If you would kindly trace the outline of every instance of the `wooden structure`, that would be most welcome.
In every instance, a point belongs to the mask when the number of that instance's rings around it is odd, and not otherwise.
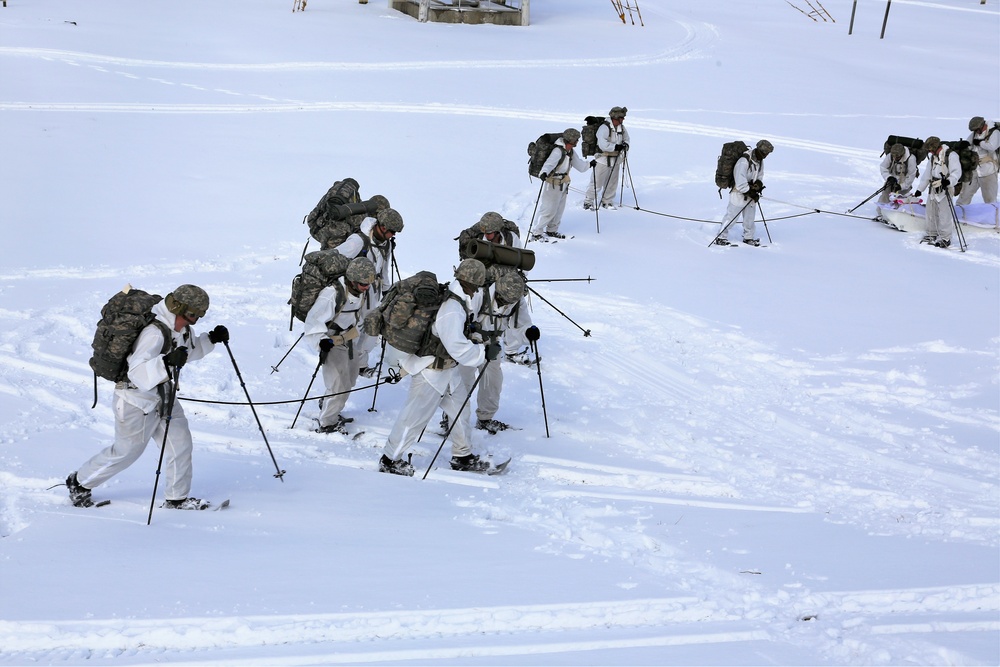
[[[529,26],[529,0],[389,0],[389,7],[406,14],[422,22],[511,25],[522,26]]]

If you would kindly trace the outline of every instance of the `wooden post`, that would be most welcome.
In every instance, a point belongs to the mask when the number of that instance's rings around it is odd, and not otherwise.
[[[418,21],[423,22],[427,22],[429,17],[429,0],[420,0],[418,12]]]

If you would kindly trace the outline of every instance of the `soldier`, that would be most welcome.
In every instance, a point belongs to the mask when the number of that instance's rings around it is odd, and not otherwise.
[[[596,135],[598,151],[591,162],[594,172],[585,195],[584,208],[589,210],[594,208],[598,189],[601,191],[600,206],[605,209],[614,208],[613,200],[618,187],[625,156],[629,147],[629,134],[623,123],[628,108],[616,106],[609,111],[610,122],[603,123],[596,131]]]
[[[375,267],[367,257],[355,257],[349,264],[343,277],[321,291],[305,319],[304,337],[318,349],[327,394],[336,394],[323,400],[317,432],[347,434],[346,424],[354,420],[342,416],[341,411],[344,407],[359,375],[359,366],[367,351],[362,348],[359,323],[376,304],[371,302],[368,291],[376,279]],[[364,342],[371,345],[375,339],[366,338]]]
[[[969,123],[970,134],[968,139],[978,157],[978,164],[973,174],[971,182],[963,185],[956,203],[960,205],[966,205],[970,203],[974,194],[981,188],[984,203],[993,203],[997,202],[998,182],[998,150],[1000,150],[1000,132],[995,124],[990,124],[982,116],[976,116],[971,119]]]
[[[566,237],[558,231],[560,225],[569,191],[570,179],[569,172],[570,168],[583,172],[587,171],[588,163],[575,152],[575,147],[580,138],[580,132],[574,128],[568,128],[555,143],[555,147],[541,167],[539,177],[544,181],[540,195],[540,201],[537,218],[532,227],[532,240],[541,241],[551,238],[561,239]]]
[[[729,227],[715,240],[715,244],[724,246],[733,245],[732,241],[736,225],[732,224],[742,211],[742,242],[752,246],[760,246],[760,241],[755,235],[755,220],[757,204],[764,188],[762,180],[763,172],[763,161],[775,149],[769,140],[760,140],[754,149],[750,150],[736,161],[733,170],[734,185],[731,189],[729,202],[723,224]]]
[[[403,453],[413,445],[439,406],[456,422],[451,432],[452,446],[451,467],[456,470],[471,471],[485,470],[490,465],[473,454],[467,420],[460,418],[458,414],[466,395],[458,395],[462,382],[458,366],[478,367],[487,359],[495,361],[500,350],[499,342],[485,347],[470,340],[470,319],[481,307],[483,298],[481,288],[486,280],[486,269],[477,259],[465,259],[457,267],[454,280],[448,285],[448,297],[440,307],[431,326],[431,332],[440,339],[445,351],[440,357],[411,354],[402,359],[401,368],[412,377],[406,401],[389,435],[379,463],[379,471],[393,474],[413,476],[414,467],[402,458]]]
[[[924,142],[924,148],[928,150],[928,165],[914,195],[918,197],[926,189],[926,233],[920,242],[932,244],[942,249],[950,246],[951,235],[954,222],[947,200],[954,194],[954,185],[959,183],[962,175],[959,154],[953,151],[936,136],[930,136]]]

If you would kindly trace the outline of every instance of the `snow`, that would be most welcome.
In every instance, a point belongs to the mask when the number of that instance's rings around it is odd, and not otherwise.
[[[607,4],[534,1],[530,28],[421,24],[379,3],[312,1],[304,13],[290,13],[291,1],[131,3],[11,0],[0,11],[0,217],[0,664],[268,664],[999,664],[1000,644],[1000,234],[967,227],[968,251],[933,249],[873,221],[874,201],[844,216],[878,186],[879,153],[886,135],[960,137],[972,115],[1000,118],[1000,11],[995,3],[893,1],[884,40],[879,38],[885,3],[862,0],[849,36],[850,1],[825,1],[836,23],[811,20],[787,2],[640,2],[644,26],[621,23]],[[294,339],[285,302],[308,231],[300,222],[335,179],[355,177],[365,196],[384,193],[407,222],[396,253],[402,273],[452,271],[458,232],[492,209],[527,227],[539,188],[526,174],[525,145],[543,132],[561,131],[616,105],[628,106],[630,184],[618,211],[583,211],[584,174],[576,174],[562,229],[575,239],[538,245],[534,279],[594,277],[594,282],[532,283],[557,310],[533,298],[543,370],[507,365],[500,418],[522,429],[492,436],[474,431],[476,450],[514,460],[504,476],[484,477],[437,469],[421,479],[441,440],[429,431],[413,452],[418,475],[410,479],[376,473],[381,446],[405,399],[406,383],[365,389],[347,403],[359,438],[312,433],[315,400],[289,429],[316,362],[299,347],[272,373]],[[194,494],[233,505],[222,512],[149,511],[158,448],[94,493],[109,507],[72,508],[60,483],[112,436],[111,386],[102,380],[95,409],[89,347],[101,305],[126,283],[162,294],[185,282],[202,285],[213,298],[204,326],[228,325],[231,348],[284,478],[280,481],[253,414],[244,404],[247,399],[224,348],[185,368],[180,384],[196,442]],[[763,248],[708,248],[725,208],[711,180],[721,143],[736,138],[775,143],[765,168]]]

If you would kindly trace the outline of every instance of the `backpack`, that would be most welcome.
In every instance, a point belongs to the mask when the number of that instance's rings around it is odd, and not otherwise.
[[[468,250],[468,244],[474,241],[479,241],[485,238],[483,233],[479,231],[477,224],[461,232],[459,236],[455,240],[459,241],[459,253],[460,259],[466,259],[472,257]],[[504,244],[510,246],[513,242],[513,236],[520,236],[520,232],[518,226],[512,221],[504,219],[501,233],[504,240]]]
[[[735,164],[749,150],[749,146],[742,141],[736,140],[724,144],[717,162],[717,168],[715,174],[715,183],[719,190],[719,196],[722,197],[722,189],[729,189],[735,186],[735,182],[733,172]]]
[[[339,312],[346,300],[345,288],[339,279],[344,275],[351,260],[332,249],[310,252],[305,256],[301,273],[292,280],[291,295],[288,303],[291,307],[292,317],[304,322],[321,291],[332,284],[337,288],[336,308]]]
[[[428,271],[421,271],[411,277],[398,281],[384,294],[380,304],[367,315],[363,324],[364,331],[371,336],[382,336],[386,343],[402,352],[419,356],[433,356],[437,358],[448,358],[448,353],[438,337],[432,333],[431,326],[442,304],[453,296],[447,284],[439,283],[435,274]]]
[[[884,144],[883,151],[883,155],[888,154],[895,143],[899,143],[909,150],[910,153],[915,157],[915,161],[917,165],[921,164],[927,157],[927,153],[922,139],[911,138],[893,135],[889,135]]]
[[[113,296],[103,307],[92,344],[93,354],[88,363],[97,376],[117,383],[127,380],[127,358],[132,351],[135,342],[143,328],[154,322],[161,329],[164,339],[161,354],[165,354],[170,350],[173,339],[171,333],[163,323],[156,319],[150,308],[162,300],[161,295],[151,294],[127,285],[124,289]]]
[[[597,139],[597,131],[601,125],[607,125],[610,129],[610,124],[604,116],[588,116],[584,118],[585,124],[581,129],[581,147],[583,157],[589,157],[596,154],[599,150]]]
[[[306,221],[311,235],[325,247],[330,248],[340,244],[352,233],[358,231],[365,216],[361,215],[350,216],[342,219],[331,215],[331,207],[339,205],[360,202],[359,186],[354,179],[348,178],[334,183],[307,216]]]
[[[946,164],[951,152],[957,152],[960,160],[961,170],[961,178],[959,183],[955,185],[955,195],[959,194],[964,183],[970,183],[975,173],[979,163],[978,153],[974,149],[971,143],[963,139],[964,140],[946,141],[941,142],[949,148],[944,157]]]
[[[562,132],[558,133],[549,133],[543,134],[534,141],[529,143],[527,148],[527,152],[529,156],[528,167],[528,172],[531,177],[539,177],[542,167],[547,160],[554,149],[559,148],[564,158],[567,152],[563,146],[556,144],[556,141],[562,137]]]

